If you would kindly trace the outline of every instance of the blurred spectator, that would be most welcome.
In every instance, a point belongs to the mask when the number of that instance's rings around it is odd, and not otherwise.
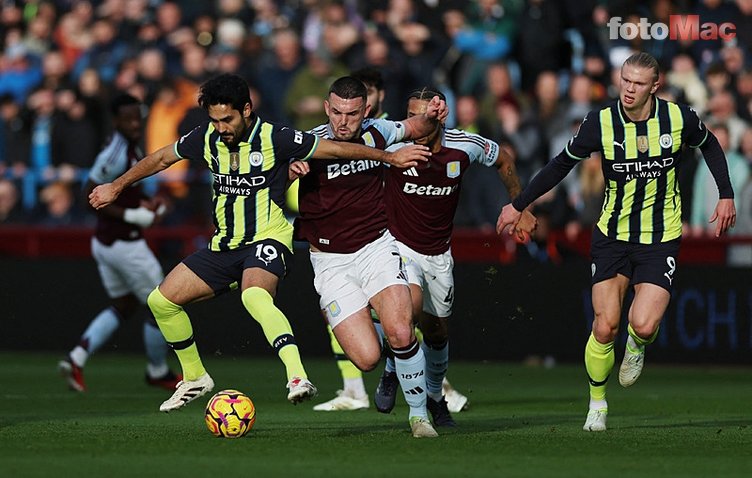
[[[27,219],[25,211],[21,205],[19,193],[18,189],[14,183],[7,179],[0,178],[0,225],[17,224],[25,223]]]
[[[144,87],[145,95],[141,100],[147,105],[151,106],[156,97],[158,92],[162,85],[169,76],[166,69],[165,57],[163,52],[156,48],[149,48],[138,53],[136,66],[137,70],[137,82]]]
[[[671,69],[666,76],[666,80],[668,84],[680,90],[685,101],[694,108],[701,115],[706,109],[708,96],[707,91],[691,57],[686,54],[679,54],[673,58],[671,65]]]
[[[752,236],[752,127],[745,131],[741,141],[741,154],[746,162],[750,174],[748,176],[746,183],[742,184],[739,190],[735,191],[736,200],[734,204],[738,204],[736,225],[733,230],[735,234],[748,237]],[[727,264],[734,266],[739,266],[748,267],[752,266],[752,244],[733,244],[729,247]]]
[[[181,122],[191,108],[196,104],[198,91],[195,84],[179,79],[172,81],[166,81],[161,84],[157,92],[156,98],[151,107],[146,123],[145,132],[146,154],[150,154],[166,144],[171,144],[179,139],[178,128]],[[163,181],[163,186],[168,195],[176,199],[184,199],[188,193],[188,186],[186,182],[186,175],[188,168],[188,161],[179,161],[158,175]]]
[[[518,105],[513,99],[503,99],[496,106],[497,130],[493,138],[499,138],[500,143],[509,143],[515,152],[516,162],[516,169],[522,185],[526,185],[534,174],[543,166],[547,152],[542,132],[536,122],[531,118],[523,118]]]
[[[496,222],[502,206],[510,200],[506,189],[500,181],[497,170],[472,162],[469,167],[463,180],[467,187],[461,189],[459,202],[455,217],[455,221],[457,225],[469,227],[477,227],[489,232],[494,231]],[[491,138],[490,129],[479,115],[480,109],[475,97],[467,95],[458,97],[456,107],[457,129],[480,135]],[[506,153],[513,153],[508,148]]]
[[[522,4],[522,0],[473,0],[468,6],[466,12],[467,23],[459,30],[454,38],[454,45],[465,55],[462,61],[462,72],[457,86],[459,94],[477,94],[482,81],[485,69],[490,63],[505,59],[510,52],[518,29],[518,23]]]
[[[741,137],[747,127],[746,123],[737,115],[735,98],[731,92],[727,91],[722,91],[711,97],[708,103],[708,122],[720,124],[725,124],[729,135],[728,149],[724,148],[725,151],[734,150],[738,150],[740,143]]]
[[[102,80],[108,83],[112,82],[116,77],[120,63],[126,58],[127,52],[127,46],[117,38],[117,27],[115,23],[109,19],[105,18],[99,18],[92,27],[93,45],[89,48],[78,58],[73,69],[72,73],[74,80],[78,80],[83,71],[88,68],[94,68],[99,74]]]
[[[714,213],[718,198],[718,190],[715,182],[706,164],[703,160],[699,165],[695,173],[690,223],[691,233],[694,237],[708,236],[714,233],[716,225],[709,222]],[[730,132],[728,126],[722,123],[708,123],[708,127],[717,138],[722,149],[726,152],[729,174],[734,192],[740,192],[746,185],[750,176],[750,166],[747,160],[737,150],[730,148]],[[739,202],[740,197],[735,195],[735,205],[737,209],[743,206]],[[733,228],[729,230],[729,234],[739,234],[739,229]]]
[[[392,117],[401,117],[404,113],[404,98],[410,93],[408,76],[404,64],[405,58],[398,48],[391,47],[386,39],[378,34],[372,34],[366,40],[362,64],[350,67],[354,69],[365,67],[370,67],[378,69],[382,75],[384,83],[385,98],[382,105],[383,111]]]
[[[7,35],[4,53],[0,57],[0,95],[8,93],[12,94],[16,100],[22,103],[26,100],[28,94],[43,81],[43,76],[42,70],[38,60],[31,57],[26,47],[19,40],[9,44]]]
[[[294,75],[285,99],[285,111],[297,129],[308,130],[320,124],[327,122],[327,118],[323,108],[323,100],[327,95],[329,87],[333,81],[340,77],[348,74],[348,70],[341,65],[333,63],[322,55],[316,52],[308,53],[306,64]]]
[[[367,117],[374,118],[387,118],[388,114],[383,109],[383,103],[385,98],[384,81],[380,71],[374,68],[366,67],[352,72],[351,76],[361,81],[366,85],[367,91],[367,104],[371,107]]]
[[[43,57],[42,62],[43,82],[44,86],[54,89],[66,88],[71,86],[71,80],[69,76],[69,70],[65,62],[63,55],[58,51],[53,51],[46,53]]]
[[[720,62],[717,62],[710,65],[706,71],[705,76],[705,82],[708,91],[708,95],[712,97],[721,92],[728,90],[732,87],[731,82],[731,76],[726,69],[724,64]]]
[[[605,184],[601,167],[602,158],[599,153],[594,153],[587,159],[582,161],[578,167],[575,183],[567,188],[569,201],[576,213],[577,221],[570,222],[567,226],[567,237],[573,241],[582,230],[590,230],[598,222],[601,212],[604,198]]]
[[[35,222],[40,225],[50,227],[80,226],[87,224],[87,216],[80,210],[76,206],[75,196],[69,184],[64,181],[54,181],[42,189],[40,195],[41,207]]]
[[[86,49],[88,49],[93,43],[93,37],[90,31],[86,29],[87,24],[91,17],[91,7],[90,2],[80,1],[75,3],[71,11],[63,15],[57,25],[53,33],[53,38],[57,47],[64,59],[68,69],[72,69],[77,61]]]
[[[719,25],[728,22],[736,24],[736,21],[740,18],[740,14],[736,4],[722,0],[700,0],[689,13],[699,15],[701,23],[712,23]],[[692,41],[688,47],[701,73],[704,73],[708,66],[717,61],[720,57],[720,52],[724,45],[724,41],[720,37],[715,39],[703,39]]]
[[[38,180],[47,181],[52,180],[55,174],[52,162],[52,148],[51,139],[53,115],[55,110],[55,101],[54,92],[46,87],[36,91],[30,95],[27,104],[32,113],[30,159],[29,163],[33,172],[32,176]]]
[[[27,25],[26,33],[23,40],[23,43],[29,53],[39,58],[41,58],[50,51],[52,44],[52,40],[53,22],[56,20],[54,16],[50,16],[38,15],[30,19]]]
[[[486,123],[496,122],[496,106],[500,101],[507,100],[514,102],[521,106],[526,108],[527,102],[523,95],[519,93],[515,90],[509,70],[508,65],[504,63],[493,63],[488,66],[485,75],[485,92],[482,97],[481,108],[481,115]]]
[[[262,56],[257,67],[253,83],[257,84],[265,105],[265,117],[270,121],[276,121],[284,123],[291,123],[290,119],[285,113],[284,102],[293,79],[303,65],[303,59],[301,53],[300,40],[294,30],[288,28],[275,31],[272,37],[272,49]]]
[[[515,50],[522,72],[522,88],[529,91],[534,85],[539,75],[546,71],[556,72],[570,66],[571,49],[564,38],[565,19],[560,2],[551,0],[526,0],[518,22],[519,33],[517,37],[517,46]]]
[[[544,71],[539,74],[535,81],[534,100],[532,107],[535,116],[535,120],[542,130],[546,144],[544,150],[548,150],[548,145],[553,137],[562,131],[569,128],[562,98],[559,87],[559,80],[556,73],[552,71]]]
[[[752,69],[745,69],[740,72],[736,80],[736,92],[737,114],[749,124],[752,122]]]
[[[0,96],[0,143],[3,147],[0,151],[0,177],[7,176],[14,178],[19,178],[23,177],[29,165],[30,145],[31,141],[30,120],[28,113],[22,110],[21,106],[10,93]]]
[[[77,188],[83,185],[88,169],[92,166],[101,145],[96,126],[87,114],[85,101],[72,90],[61,90],[56,95],[56,104],[57,110],[52,122],[51,137],[52,164],[56,169],[59,178],[75,184]]]

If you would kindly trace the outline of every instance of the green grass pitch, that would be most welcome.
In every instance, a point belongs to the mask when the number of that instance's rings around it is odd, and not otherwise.
[[[236,440],[213,438],[202,421],[207,396],[169,415],[157,411],[168,392],[147,387],[143,381],[144,360],[141,356],[103,353],[92,358],[85,373],[90,390],[83,395],[68,391],[56,371],[57,355],[0,352],[0,477],[217,477],[236,476],[259,477],[483,477],[752,477],[752,367],[679,367],[651,364],[649,354],[643,376],[631,389],[622,389],[615,378],[609,386],[609,430],[603,433],[582,432],[587,405],[587,385],[582,364],[561,365],[548,369],[504,363],[452,362],[449,375],[453,384],[470,398],[470,409],[456,415],[457,429],[439,429],[440,438],[416,440],[409,435],[407,409],[400,398],[392,415],[379,414],[373,409],[354,412],[313,412],[311,404],[331,398],[341,382],[333,360],[307,360],[308,373],[321,392],[314,402],[294,406],[286,402],[282,364],[270,358],[211,356],[204,361],[218,388],[237,388],[252,397],[257,409],[256,425],[246,437]],[[379,373],[365,375],[369,392],[373,392]]]

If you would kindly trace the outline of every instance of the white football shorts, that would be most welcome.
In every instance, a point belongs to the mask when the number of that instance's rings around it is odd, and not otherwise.
[[[453,268],[454,262],[450,249],[440,255],[425,255],[417,252],[399,241],[396,241],[408,276],[409,282],[418,285],[423,290],[423,310],[427,313],[439,317],[449,317],[452,313],[454,294]]]
[[[92,254],[98,264],[98,268],[105,290],[110,298],[119,298],[131,293],[141,302],[145,304],[148,296],[162,281],[164,277],[161,265],[156,258],[144,239],[129,241],[118,240],[108,247],[96,239],[92,237],[91,246]]]
[[[347,318],[368,305],[369,299],[389,286],[396,285],[409,286],[396,241],[388,231],[378,239],[370,243],[353,253],[345,254],[310,251],[310,258],[314,273],[314,286],[320,297],[320,307],[324,311],[329,324],[333,328]]]

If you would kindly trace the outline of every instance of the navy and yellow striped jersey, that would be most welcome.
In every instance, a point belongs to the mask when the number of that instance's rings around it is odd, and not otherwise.
[[[316,136],[286,127],[266,122],[254,115],[246,136],[234,147],[230,148],[223,142],[211,123],[199,126],[178,140],[174,146],[175,153],[181,158],[205,161],[212,173],[214,234],[209,244],[211,251],[231,250],[262,239],[272,238],[292,248],[292,226],[285,217],[283,211],[285,190],[288,179],[288,164],[295,159],[305,160],[311,157],[320,141]]]
[[[606,184],[604,204],[597,226],[608,237],[619,240],[645,244],[665,242],[681,237],[681,199],[676,169],[684,145],[694,148],[701,147],[708,137],[708,131],[693,109],[654,97],[653,110],[646,121],[633,122],[628,118],[619,99],[600,110],[591,111],[565,149],[567,155],[576,160],[586,159],[592,152],[599,151],[602,155],[602,168]]]

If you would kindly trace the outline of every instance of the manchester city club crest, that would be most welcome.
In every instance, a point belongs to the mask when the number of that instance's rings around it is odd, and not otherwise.
[[[637,136],[637,148],[640,153],[644,153],[648,151],[649,147],[648,138],[644,135],[640,135],[642,136]]]
[[[264,158],[262,153],[257,151],[255,151],[250,154],[250,164],[255,167],[260,166],[263,162]]]
[[[458,161],[452,161],[448,163],[447,164],[447,170],[446,168],[448,178],[455,178],[459,176],[460,174],[460,162]]]
[[[671,135],[671,134],[666,133],[662,135],[661,134],[659,141],[660,144],[662,148],[670,148],[673,144],[673,139]]]
[[[230,152],[230,168],[232,171],[236,171],[239,169],[240,157],[240,156],[239,152]]]

